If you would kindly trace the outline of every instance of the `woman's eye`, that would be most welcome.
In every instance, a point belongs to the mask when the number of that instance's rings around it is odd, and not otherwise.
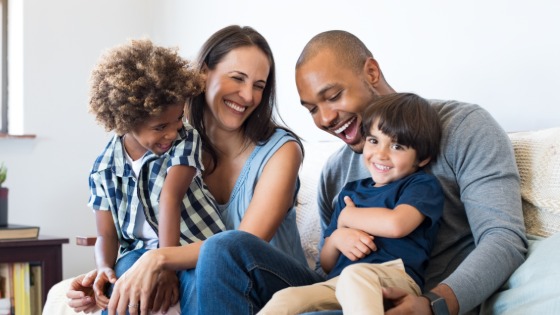
[[[254,85],[255,89],[260,90],[264,90],[265,88],[265,86],[263,85]]]

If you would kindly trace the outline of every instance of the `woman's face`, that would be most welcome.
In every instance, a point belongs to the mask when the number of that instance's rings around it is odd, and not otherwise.
[[[206,103],[209,109],[205,117],[208,127],[218,128],[230,131],[238,130],[247,118],[256,108],[260,104],[270,68],[270,64],[266,55],[256,46],[238,47],[231,51],[212,69],[206,69]]]

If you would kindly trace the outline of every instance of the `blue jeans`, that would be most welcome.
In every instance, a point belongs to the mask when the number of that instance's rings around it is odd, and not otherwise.
[[[268,243],[249,233],[237,230],[230,230],[215,235],[206,240],[201,249],[196,270],[196,285],[199,314],[256,314],[272,296],[276,292],[286,287],[307,285],[326,280],[307,266],[288,256]]]

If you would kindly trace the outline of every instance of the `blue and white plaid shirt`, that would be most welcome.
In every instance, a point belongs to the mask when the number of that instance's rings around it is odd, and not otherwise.
[[[168,169],[175,165],[188,165],[196,168],[197,172],[183,200],[181,210],[180,239],[181,245],[207,239],[210,236],[225,230],[214,199],[203,182],[201,176],[203,168],[201,160],[201,143],[199,134],[193,127],[186,123],[179,133],[170,150],[160,156],[148,151],[142,158],[142,166],[137,179],[134,175],[131,165],[127,164],[121,136],[115,135],[95,162],[90,173],[89,184],[91,193],[88,206],[94,210],[111,210],[121,248],[120,254],[144,247],[143,241],[135,237],[133,233],[139,202],[142,202],[147,223],[158,233],[159,198]]]

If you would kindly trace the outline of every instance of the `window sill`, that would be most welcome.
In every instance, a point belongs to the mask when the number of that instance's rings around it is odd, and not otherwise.
[[[0,133],[0,140],[5,139],[35,139],[36,137],[36,135],[32,134],[25,134],[17,135],[4,133]]]

